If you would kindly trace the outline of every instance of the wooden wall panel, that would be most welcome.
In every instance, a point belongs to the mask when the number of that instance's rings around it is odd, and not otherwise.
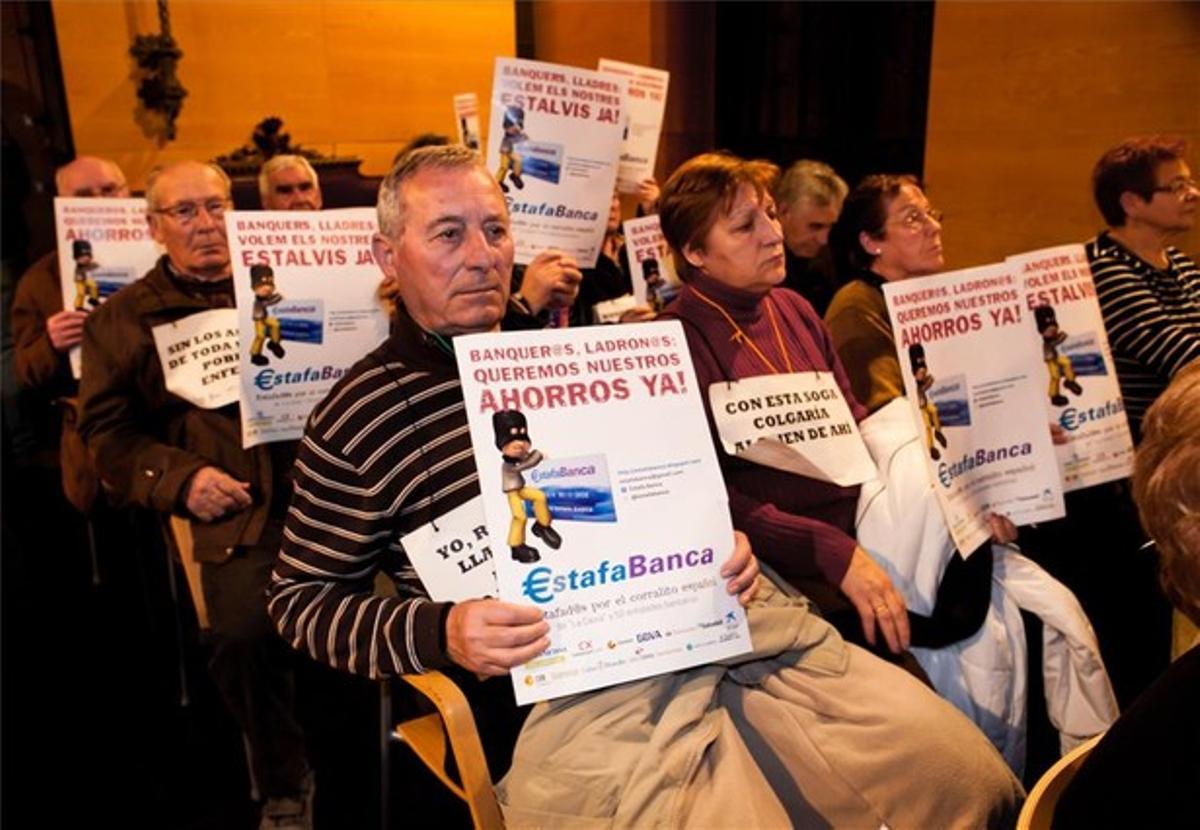
[[[1018,251],[1090,238],[1103,224],[1090,196],[1090,170],[1103,151],[1130,135],[1159,132],[1179,133],[1191,141],[1190,165],[1200,166],[1200,2],[1128,2],[1078,3],[1042,2],[966,3],[942,2],[936,7],[925,172],[931,201],[947,213],[945,236],[948,268],[991,262]],[[1175,242],[1186,251],[1200,252],[1200,231],[1194,231]]]
[[[184,53],[179,74],[187,91],[175,141],[160,147],[137,123],[134,65],[127,52],[135,33],[157,32],[156,5],[148,0],[54,1],[54,13],[77,152],[110,156],[120,163],[136,188],[153,165],[182,158],[210,158],[246,143],[255,124],[268,115],[280,115],[294,142],[325,152],[363,156],[362,173],[385,173],[396,150],[415,133],[431,130],[454,134],[451,97],[458,92],[477,91],[482,103],[481,123],[486,124],[494,57],[515,52],[515,20],[512,0],[482,0],[478,2],[349,2],[342,0],[299,0],[295,2],[171,2],[172,31]]]
[[[534,46],[539,60],[595,69],[599,58],[604,57],[642,65],[653,65],[651,50],[651,0],[626,0],[622,2],[587,0],[537,0],[534,5]]]

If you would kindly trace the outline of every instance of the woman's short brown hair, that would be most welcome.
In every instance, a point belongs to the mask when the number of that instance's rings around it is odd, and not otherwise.
[[[1181,159],[1187,150],[1187,144],[1181,137],[1156,135],[1131,138],[1106,152],[1097,163],[1093,171],[1093,195],[1097,206],[1109,227],[1122,227],[1127,218],[1120,200],[1124,192],[1133,192],[1148,202],[1153,197],[1156,184],[1155,175],[1160,164]]]
[[[669,178],[662,189],[659,202],[659,213],[663,234],[672,249],[677,272],[683,280],[690,279],[695,270],[682,254],[686,246],[701,247],[719,214],[729,212],[741,185],[748,184],[754,188],[760,201],[769,195],[779,175],[779,167],[765,160],[746,160],[726,152],[714,152],[696,156],[680,165]]]
[[[1178,373],[1167,388],[1147,412],[1142,425],[1143,436],[1136,453],[1133,479],[1134,495],[1143,527],[1154,541],[1160,557],[1160,574],[1164,589],[1174,605],[1194,622],[1200,625],[1200,362],[1194,362]]]

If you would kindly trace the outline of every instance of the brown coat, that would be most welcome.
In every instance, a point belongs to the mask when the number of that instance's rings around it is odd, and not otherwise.
[[[38,463],[56,467],[62,414],[55,403],[60,397],[74,396],[77,384],[72,377],[67,356],[53,349],[47,331],[47,320],[64,308],[56,252],[52,251],[35,262],[22,276],[17,285],[11,309],[11,331],[14,353],[14,372],[18,383],[36,408],[36,415],[31,419],[39,452]]]
[[[165,257],[139,281],[125,287],[89,316],[84,328],[83,351],[84,375],[80,390],[80,429],[106,486],[119,504],[137,505],[161,512],[185,515],[186,489],[194,472],[210,464],[253,486],[254,506],[211,523],[193,522],[196,558],[201,561],[224,561],[237,547],[257,544],[267,518],[273,486],[270,450],[265,444],[244,451],[241,446],[241,424],[236,402],[216,410],[204,410],[167,391],[151,329],[213,307],[232,306],[232,292],[207,296],[186,294],[165,271]]]

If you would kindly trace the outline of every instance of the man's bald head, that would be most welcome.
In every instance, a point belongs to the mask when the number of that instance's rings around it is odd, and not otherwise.
[[[90,156],[80,156],[57,170],[55,179],[57,195],[64,197],[102,197],[107,198],[126,197],[130,195],[125,176],[117,164],[111,160]]]

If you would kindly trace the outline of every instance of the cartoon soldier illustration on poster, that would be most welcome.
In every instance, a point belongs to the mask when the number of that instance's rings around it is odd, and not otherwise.
[[[923,346],[919,343],[912,343],[909,348],[910,363],[913,377],[917,385],[918,395],[918,407],[921,412],[925,426],[925,440],[933,460],[939,460],[942,455],[934,443],[935,439],[944,448],[949,444],[941,429],[941,421],[935,404],[927,398],[927,392],[934,383],[934,378],[929,371]]]
[[[1067,339],[1067,334],[1059,329],[1054,308],[1049,305],[1041,305],[1034,308],[1034,315],[1038,331],[1042,338],[1043,356],[1049,377],[1048,393],[1051,403],[1056,406],[1066,406],[1070,400],[1061,391],[1060,386],[1064,386],[1078,397],[1084,391],[1078,382],[1069,357],[1059,354],[1058,347]]]
[[[551,525],[552,521],[545,494],[541,490],[526,483],[522,473],[538,465],[543,459],[542,453],[532,448],[525,414],[515,410],[503,410],[493,413],[493,424],[496,445],[502,455],[501,482],[508,500],[512,519],[507,540],[515,562],[532,563],[541,560],[538,550],[526,544],[525,532],[527,521],[526,500],[532,501],[536,520],[531,532],[553,550],[560,549],[562,538]]]
[[[75,289],[74,310],[78,311],[83,310],[85,300],[89,307],[94,308],[99,304],[99,291],[97,283],[91,278],[90,273],[101,266],[94,259],[92,246],[90,240],[76,239],[72,243],[72,254],[76,265],[74,276]]]
[[[278,359],[284,357],[285,351],[281,344],[281,330],[279,320],[270,313],[269,307],[278,304],[283,298],[275,289],[273,269],[269,265],[261,264],[251,265],[250,273],[252,289],[255,296],[252,315],[255,331],[255,336],[250,349],[250,360],[255,365],[266,365],[270,360],[261,353],[269,333],[269,341],[265,344]]]
[[[515,145],[529,138],[524,131],[525,112],[520,106],[512,105],[505,109],[503,120],[503,135],[500,146],[500,166],[496,176],[501,190],[506,193],[510,191],[505,182],[506,177],[519,189],[523,189],[524,183],[521,175],[522,169],[522,156],[515,150]]]

